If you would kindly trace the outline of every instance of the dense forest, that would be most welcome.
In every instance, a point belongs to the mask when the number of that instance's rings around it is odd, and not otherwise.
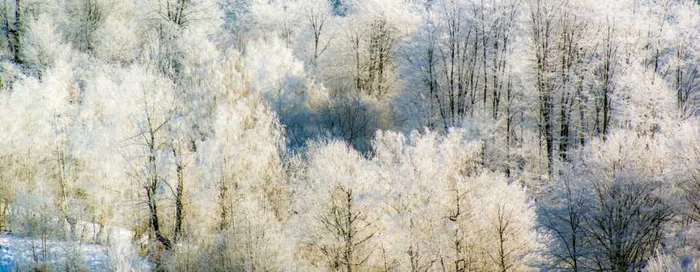
[[[694,0],[73,0],[2,0],[0,11],[0,234],[32,238],[32,259],[14,265],[20,271],[85,271],[87,259],[74,249],[67,258],[54,258],[46,242],[57,241],[101,245],[113,271],[592,271],[700,271],[700,4]]]

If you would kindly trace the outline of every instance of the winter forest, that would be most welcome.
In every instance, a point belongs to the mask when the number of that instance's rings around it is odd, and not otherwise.
[[[77,0],[2,0],[0,11],[0,271],[640,271],[700,271],[700,3],[692,0]]]

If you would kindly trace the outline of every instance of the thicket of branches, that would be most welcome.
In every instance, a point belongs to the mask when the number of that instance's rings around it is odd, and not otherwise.
[[[236,271],[509,271],[540,270],[674,271],[700,269],[700,5],[690,0],[612,1],[518,0],[3,0],[0,9],[0,230],[49,239],[66,239],[106,245],[115,271],[143,270],[137,256],[148,259],[157,270]],[[33,265],[38,268],[51,261],[37,256]]]

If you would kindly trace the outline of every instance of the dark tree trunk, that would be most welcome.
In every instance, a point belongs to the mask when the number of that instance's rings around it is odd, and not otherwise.
[[[174,235],[173,240],[176,244],[182,234],[183,217],[184,211],[183,203],[184,181],[184,167],[178,153],[176,147],[172,146],[172,150],[177,162],[176,168],[177,178],[177,183],[175,195],[175,203],[176,207],[175,216],[175,220]]]

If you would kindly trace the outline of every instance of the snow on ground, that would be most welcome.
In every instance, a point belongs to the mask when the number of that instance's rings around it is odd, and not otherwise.
[[[0,272],[22,270],[26,270],[36,264],[35,259],[50,267],[64,267],[68,263],[78,264],[82,268],[92,271],[105,271],[109,270],[109,258],[103,246],[91,244],[80,244],[71,241],[47,240],[44,248],[41,239],[8,234],[0,234]]]
[[[9,271],[13,260],[11,254],[10,256],[9,243],[4,242],[2,236],[0,236],[0,271]]]
[[[66,264],[71,263],[80,265],[80,270],[99,271],[152,271],[152,265],[148,260],[138,255],[136,247],[132,243],[133,232],[125,228],[110,226],[102,228],[95,223],[84,221],[77,221],[75,233],[81,240],[93,241],[98,239],[99,233],[106,235],[99,239],[106,239],[109,246],[98,245],[85,242],[79,243],[74,241],[50,239],[46,241],[46,247],[45,255],[43,255],[41,238],[35,237],[29,237],[16,234],[0,233],[0,272],[21,271],[31,270],[37,264],[35,259],[43,264],[48,265],[51,271],[58,270],[65,270]]]
[[[108,228],[110,247],[94,244],[80,243],[64,240],[46,240],[45,255],[43,253],[41,239],[34,237],[28,237],[20,235],[0,233],[0,272],[21,271],[31,270],[36,264],[35,258],[52,270],[66,270],[66,264],[77,264],[80,270],[99,271],[152,271],[152,265],[144,258],[138,256],[136,249],[131,242],[132,233],[126,229],[118,228]]]

